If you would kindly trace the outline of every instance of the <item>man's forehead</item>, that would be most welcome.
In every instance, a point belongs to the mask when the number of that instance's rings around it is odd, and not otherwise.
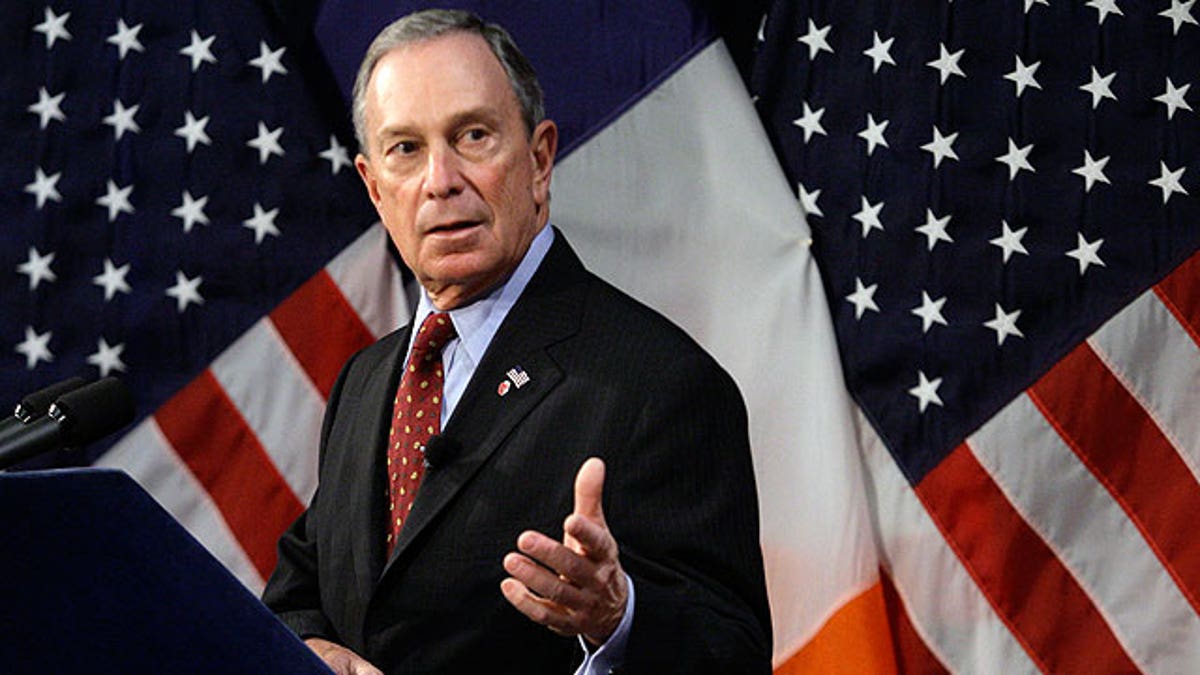
[[[470,111],[490,110],[499,115],[521,117],[520,104],[506,71],[485,40],[477,34],[460,31],[398,46],[381,57],[371,77],[367,99],[367,114],[380,133],[410,124],[428,116],[461,118]]]
[[[398,45],[383,55],[376,64],[372,78],[385,68],[392,69],[396,75],[405,76],[415,71],[456,71],[502,78],[507,83],[507,72],[485,39],[476,33],[458,30]]]

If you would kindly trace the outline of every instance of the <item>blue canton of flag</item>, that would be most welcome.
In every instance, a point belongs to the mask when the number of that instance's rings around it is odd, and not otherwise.
[[[56,0],[6,3],[0,23],[4,45],[2,123],[4,164],[0,165],[0,298],[5,309],[0,325],[0,388],[5,404],[36,388],[71,375],[124,377],[135,393],[140,417],[148,414],[209,364],[220,352],[375,220],[350,160],[354,153],[345,108],[324,67],[315,67],[312,50],[286,10],[253,3],[78,3]]]
[[[777,3],[764,22],[751,88],[811,224],[851,389],[913,480],[918,481],[941,457],[1115,312],[1191,254],[1200,242],[1200,127],[1189,99],[1200,61],[1200,30],[1183,3],[1027,2],[928,2],[891,7],[819,2]]]

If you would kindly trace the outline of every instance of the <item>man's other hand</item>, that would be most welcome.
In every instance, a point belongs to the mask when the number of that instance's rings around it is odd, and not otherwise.
[[[308,638],[303,641],[338,675],[383,675],[382,671],[349,649],[330,641],[319,638]]]

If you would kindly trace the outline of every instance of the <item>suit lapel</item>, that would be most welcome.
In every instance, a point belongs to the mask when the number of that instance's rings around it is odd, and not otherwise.
[[[365,532],[366,536],[352,537],[356,578],[369,584],[364,597],[370,596],[370,585],[379,578],[385,564],[386,544],[384,536],[386,531],[385,508],[387,501],[387,480],[386,467],[387,445],[394,399],[402,369],[402,362],[411,329],[411,325],[391,335],[392,342],[377,363],[364,366],[368,371],[359,394],[359,409],[355,417],[354,432],[360,440],[349,447],[372,448],[373,452],[361,452],[354,455],[361,460],[352,464],[351,475],[344,478],[345,484],[362,487],[353,489],[350,493],[355,501],[349,510],[351,521],[343,525],[355,532]],[[381,400],[384,405],[375,405]]]
[[[555,241],[539,269],[501,326],[476,370],[443,434],[457,444],[459,453],[446,466],[427,471],[410,517],[402,531],[393,556],[384,570],[385,574],[463,487],[482,467],[513,430],[556,386],[564,374],[547,352],[548,347],[577,333],[587,286],[587,273],[561,233],[557,231]],[[512,385],[503,396],[497,391],[509,371],[518,365],[529,377],[529,381],[519,387]]]

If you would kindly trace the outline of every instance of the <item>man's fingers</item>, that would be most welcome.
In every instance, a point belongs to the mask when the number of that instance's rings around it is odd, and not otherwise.
[[[584,462],[577,474],[574,489],[575,496],[574,513],[588,517],[603,523],[602,497],[605,474],[605,466],[603,461],[593,456]]]
[[[549,601],[536,595],[517,579],[511,577],[504,579],[501,583],[501,591],[505,598],[519,611],[527,617],[535,622],[545,626],[556,633],[569,636],[576,635],[580,632],[571,627],[569,614],[562,608],[555,605]]]
[[[338,644],[321,638],[308,638],[303,641],[317,654],[336,675],[383,675],[382,671],[349,649]]]
[[[594,566],[588,559],[564,545],[536,531],[527,531],[520,535],[517,542],[518,550],[552,571],[557,575],[561,575],[580,585],[593,576]]]
[[[601,562],[610,558],[616,558],[617,553],[615,540],[605,525],[573,513],[564,523],[564,534],[580,546],[571,548],[593,562]]]
[[[504,557],[503,567],[514,578],[519,581],[529,590],[556,605],[567,607],[578,607],[584,604],[585,600],[580,589],[569,580],[520,554],[510,553]]]

